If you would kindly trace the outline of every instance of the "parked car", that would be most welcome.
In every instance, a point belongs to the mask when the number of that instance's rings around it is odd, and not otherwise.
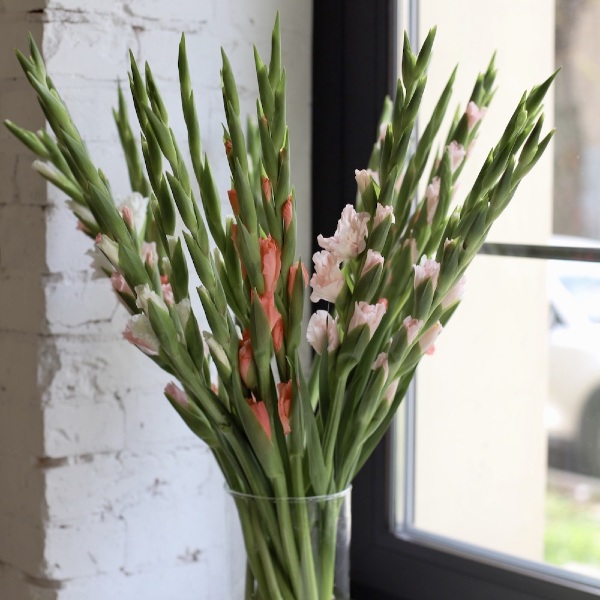
[[[549,390],[550,396],[545,417],[551,452],[559,444],[570,453],[569,467],[580,472],[600,476],[600,263],[548,260],[548,287],[551,320],[549,336],[550,383]],[[600,242],[559,236],[551,242],[556,245],[583,246],[600,248]]]

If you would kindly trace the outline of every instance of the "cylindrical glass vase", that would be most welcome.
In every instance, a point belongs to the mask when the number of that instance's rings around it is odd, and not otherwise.
[[[260,497],[228,490],[236,504],[244,538],[247,556],[245,600],[350,600],[350,585],[349,570],[351,523],[351,496],[349,488],[333,495],[293,498]]]

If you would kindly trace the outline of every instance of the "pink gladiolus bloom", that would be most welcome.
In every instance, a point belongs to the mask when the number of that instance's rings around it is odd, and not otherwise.
[[[428,329],[419,340],[419,345],[422,352],[428,354],[433,354],[434,350],[434,344],[437,338],[443,329],[443,327],[439,321]]]
[[[233,213],[236,216],[238,216],[240,211],[239,207],[239,203],[237,191],[234,189],[232,189],[227,191],[228,196]]]
[[[388,357],[387,353],[381,352],[377,357],[371,368],[372,370],[376,370],[381,368],[384,369],[386,380],[389,372]]]
[[[442,309],[446,309],[456,303],[461,301],[464,295],[465,290],[466,286],[466,277],[462,276],[458,282],[452,287],[448,293],[443,299],[441,303]]]
[[[171,382],[166,385],[164,393],[184,408],[187,408],[189,405],[189,400],[185,392],[178,387],[175,383]]]
[[[290,298],[292,297],[295,279],[299,264],[299,261],[290,266],[288,277],[287,286],[288,294]],[[302,272],[304,280],[304,287],[308,286],[308,274],[306,268],[302,262]]]
[[[121,209],[121,214],[124,221],[129,228],[135,229],[135,226],[133,210],[128,206],[122,206]]]
[[[359,193],[362,195],[367,188],[371,182],[371,177],[368,169],[364,169],[360,170],[356,169],[355,172],[355,178],[357,185]]]
[[[391,224],[395,223],[395,218],[392,206],[384,206],[377,202],[373,225],[373,229],[377,228],[383,221],[389,217],[391,220]]]
[[[348,334],[356,328],[362,325],[367,325],[370,332],[370,336],[371,338],[379,325],[386,311],[386,307],[383,303],[379,302],[375,305],[371,305],[365,302],[361,301],[355,303],[355,309],[348,327]]]
[[[136,346],[145,353],[151,356],[159,354],[160,345],[158,339],[152,329],[149,319],[144,315],[138,314],[132,316],[129,320],[123,333],[123,337]]]
[[[396,394],[399,383],[399,379],[396,379],[390,383],[387,388],[384,394],[383,398],[385,402],[389,405],[392,403]]]
[[[361,276],[364,276],[367,272],[373,268],[377,267],[379,265],[383,266],[384,262],[384,258],[379,252],[368,249],[366,259],[363,268],[361,272]]]
[[[291,380],[286,383],[277,383],[278,401],[278,412],[281,423],[285,435],[289,434],[291,430],[289,422],[289,417],[291,412],[292,398],[292,382]]]
[[[154,268],[155,265],[158,259],[158,256],[155,242],[142,242],[141,255],[142,259],[150,268]]]
[[[170,307],[174,305],[174,297],[171,284],[169,282],[161,284],[161,287],[163,299],[166,305]]]
[[[313,289],[310,298],[312,302],[316,302],[322,299],[331,302],[335,302],[345,283],[344,278],[337,261],[334,255],[326,250],[313,254],[313,260],[315,267],[315,272],[310,280],[310,284]]]
[[[111,282],[114,290],[121,293],[128,295],[133,296],[133,293],[122,274],[118,271],[111,274]]]
[[[331,352],[338,348],[340,344],[339,333],[337,325],[337,319],[334,319],[327,311],[321,310],[317,310],[311,317],[308,324],[306,337],[308,342],[320,356],[327,344],[327,351]]]
[[[352,205],[346,205],[338,222],[337,228],[333,237],[325,238],[320,234],[317,239],[320,247],[331,252],[338,261],[354,258],[364,251],[366,244],[365,238],[368,232],[367,225],[370,218],[369,214],[365,212],[357,213]]]
[[[482,119],[485,115],[487,111],[486,106],[480,109],[475,102],[471,101],[467,104],[466,113],[468,130],[471,131],[478,121]]]
[[[281,251],[274,239],[270,235],[266,238],[260,238],[259,242],[261,258],[261,264],[265,290],[264,294],[273,294],[275,290],[276,284],[280,274],[281,266]]]
[[[384,307],[387,312],[388,305],[388,301],[387,298],[383,297],[377,301],[377,304],[382,304]]]
[[[414,319],[410,315],[403,320],[403,327],[405,328],[407,337],[407,344],[409,347],[413,343],[420,331],[423,325],[423,320]]]
[[[433,259],[427,259],[424,255],[421,259],[420,264],[417,265],[413,265],[414,273],[414,288],[417,289],[419,285],[429,279],[431,279],[434,290],[436,288],[440,270],[440,264]]]
[[[429,185],[427,186],[425,197],[426,197],[427,219],[427,223],[431,225],[439,202],[440,184],[440,178],[435,176]]]
[[[271,440],[271,427],[268,413],[264,402],[260,401],[257,402],[253,394],[250,399],[246,399],[246,401],[252,410],[257,419],[265,432],[269,440]]]
[[[293,197],[289,196],[284,203],[282,207],[282,216],[284,224],[285,231],[287,231],[291,224],[293,216],[293,211],[292,198]]]
[[[390,123],[386,121],[385,121],[380,124],[379,129],[378,139],[379,143],[383,143],[385,140],[387,133],[388,127]]]
[[[462,145],[455,141],[452,141],[447,148],[450,154],[451,168],[452,172],[455,172],[461,164],[466,154],[466,152]]]
[[[135,286],[136,306],[144,311],[145,314],[148,314],[149,308],[148,306],[150,301],[154,302],[156,306],[167,312],[168,310],[165,301],[155,292],[151,290],[148,284]]]
[[[243,332],[243,336],[239,343],[239,348],[238,355],[240,375],[246,387],[251,388],[257,383],[249,378],[250,370],[253,366],[254,357],[251,343],[249,330],[247,329]]]

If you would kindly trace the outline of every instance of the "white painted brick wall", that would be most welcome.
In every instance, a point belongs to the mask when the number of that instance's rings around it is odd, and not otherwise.
[[[167,379],[148,359],[120,339],[127,315],[114,299],[106,282],[90,278],[88,243],[65,206],[63,193],[48,187],[30,170],[31,156],[5,131],[0,129],[0,179],[4,184],[0,198],[0,600],[237,600],[243,558],[234,508],[223,488],[222,477],[207,448],[189,433],[161,394]],[[276,10],[281,12],[290,101],[288,106],[300,222],[309,223],[309,174],[311,2],[288,0],[113,0],[0,0],[0,115],[33,129],[44,127],[41,113],[12,53],[14,46],[26,51],[27,31],[31,31],[43,50],[51,73],[96,161],[109,176],[116,194],[128,193],[126,171],[120,156],[110,108],[116,104],[116,82],[125,82],[130,46],[139,62],[149,61],[171,114],[171,124],[185,146],[176,77],[177,48],[181,31],[185,31],[205,150],[209,155],[223,196],[229,186],[221,139],[222,108],[219,84],[220,46],[225,46],[235,71],[243,110],[254,111],[255,87],[252,42],[266,59],[270,50],[270,33]],[[307,236],[299,253],[308,259],[310,242]]]

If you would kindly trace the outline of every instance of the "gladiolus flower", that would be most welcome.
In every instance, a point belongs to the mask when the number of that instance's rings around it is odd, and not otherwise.
[[[331,302],[335,302],[345,283],[343,275],[333,254],[325,250],[314,254],[313,259],[315,267],[315,272],[310,281],[313,291],[310,297],[311,301],[316,302],[322,299]]]
[[[271,427],[268,413],[266,407],[265,403],[262,401],[256,401],[256,400],[253,394],[252,397],[246,400],[246,401],[256,417],[266,434],[270,441],[272,436],[271,431]]]
[[[149,199],[137,192],[133,192],[127,196],[117,199],[117,204],[125,222],[130,228],[138,232],[142,230],[145,224]]]
[[[385,121],[380,124],[379,128],[378,137],[378,142],[382,144],[385,140],[390,123],[386,121]]]
[[[161,284],[161,288],[163,299],[166,305],[170,307],[174,305],[174,296],[171,284],[167,282]]]
[[[453,173],[456,171],[462,162],[466,154],[464,147],[456,141],[452,141],[447,148],[450,155],[451,169]]]
[[[427,223],[431,225],[439,202],[440,184],[440,177],[434,177],[431,182],[427,187],[425,197],[426,197]]]
[[[371,305],[363,301],[355,302],[355,309],[348,327],[348,332],[349,332],[362,325],[367,325],[369,328],[371,338],[379,325],[386,311],[386,307],[383,303],[379,302],[375,305]]]
[[[368,232],[367,225],[370,218],[369,214],[365,212],[357,213],[352,205],[346,205],[338,222],[337,228],[333,237],[325,238],[320,234],[317,239],[320,247],[331,252],[338,261],[354,258],[360,254],[366,248],[366,243],[365,239]]]
[[[269,293],[267,294],[259,295],[258,297],[269,323],[275,351],[278,352],[282,346],[284,331],[282,317],[275,305],[274,294]]]
[[[395,223],[395,217],[393,211],[393,207],[388,205],[389,206],[384,206],[377,202],[373,225],[373,230],[386,219],[389,217],[391,220],[391,224]]]
[[[462,276],[458,282],[452,287],[448,293],[443,299],[441,303],[441,307],[445,310],[454,304],[462,300],[465,291],[466,285],[466,277]]]
[[[434,343],[437,338],[443,329],[443,327],[439,321],[428,329],[419,340],[419,345],[422,352],[428,354],[433,354],[434,350]]]
[[[289,230],[293,217],[293,211],[292,198],[293,197],[289,196],[284,203],[282,207],[282,216],[284,224],[285,231]]]
[[[362,195],[367,188],[371,182],[371,176],[368,169],[364,169],[360,170],[356,169],[355,172],[355,178],[357,185],[359,193]]]
[[[306,336],[309,343],[318,354],[321,355],[326,345],[329,353],[338,348],[340,344],[339,333],[337,325],[337,319],[334,319],[327,311],[321,310],[317,310],[311,317],[308,323]]]
[[[402,324],[406,331],[407,339],[407,344],[409,347],[413,343],[420,331],[423,325],[423,321],[421,320],[415,319],[409,316],[404,319]]]
[[[373,268],[377,267],[379,265],[383,266],[384,262],[384,258],[379,252],[368,249],[366,259],[361,272],[361,276],[364,276],[367,272]]]
[[[485,115],[487,111],[486,107],[479,108],[475,102],[471,101],[467,104],[466,113],[468,130],[471,131],[478,121],[482,119]]]
[[[114,290],[123,294],[133,296],[133,292],[127,283],[124,277],[121,273],[117,271],[111,275],[111,283]]]
[[[146,315],[140,314],[132,316],[129,320],[123,333],[123,337],[136,346],[149,356],[158,355],[160,346],[159,341],[152,329],[151,323]]]
[[[293,294],[294,284],[298,268],[300,261],[292,264],[289,270],[287,284],[287,288],[289,297],[291,298]],[[302,271],[304,282],[304,287],[308,286],[308,274],[303,262],[302,264]]]
[[[392,403],[395,397],[399,383],[399,377],[389,384],[384,394],[383,398],[385,402],[389,405]]]
[[[265,290],[265,294],[270,294],[274,293],[277,281],[279,277],[281,268],[281,251],[274,239],[270,235],[266,238],[260,238],[259,240],[261,259],[261,264]]]
[[[119,266],[119,245],[105,234],[98,234],[95,241],[97,247],[104,255],[115,267]]]
[[[175,383],[171,382],[165,386],[164,393],[177,403],[184,408],[187,408],[189,405],[189,400],[185,392],[178,387]]]
[[[388,356],[387,353],[381,352],[377,357],[371,368],[374,371],[381,368],[384,369],[386,380],[389,372]]]
[[[278,401],[278,413],[282,426],[284,435],[289,434],[291,430],[289,422],[289,419],[291,411],[292,399],[292,382],[291,380],[286,383],[277,383]]]
[[[232,210],[235,216],[238,216],[240,211],[239,207],[239,203],[237,191],[234,189],[232,189],[227,191],[228,196]]]
[[[270,180],[266,177],[262,177],[261,180],[261,185],[262,191],[267,201],[272,201],[272,188]]]
[[[179,321],[184,332],[186,331],[188,321],[191,315],[191,304],[189,298],[185,298],[174,305],[174,309],[179,319]]]
[[[427,259],[424,255],[421,259],[420,264],[416,265],[413,265],[414,271],[414,288],[417,289],[419,285],[429,279],[431,279],[434,290],[436,288],[440,270],[440,263],[439,263],[433,259]]]
[[[229,159],[232,155],[233,151],[233,145],[231,140],[227,138],[224,142],[225,149],[226,155]]]
[[[155,265],[158,259],[158,256],[155,242],[142,242],[141,255],[142,259],[150,268],[154,268]]]
[[[250,389],[256,387],[256,374],[254,364],[254,357],[251,343],[249,330],[246,329],[243,333],[242,339],[240,340],[239,345],[238,355],[240,375],[245,385]]]
[[[158,306],[165,311],[168,311],[165,301],[155,292],[151,290],[148,284],[135,286],[136,306],[144,311],[147,316],[149,310],[148,305],[151,300]]]

